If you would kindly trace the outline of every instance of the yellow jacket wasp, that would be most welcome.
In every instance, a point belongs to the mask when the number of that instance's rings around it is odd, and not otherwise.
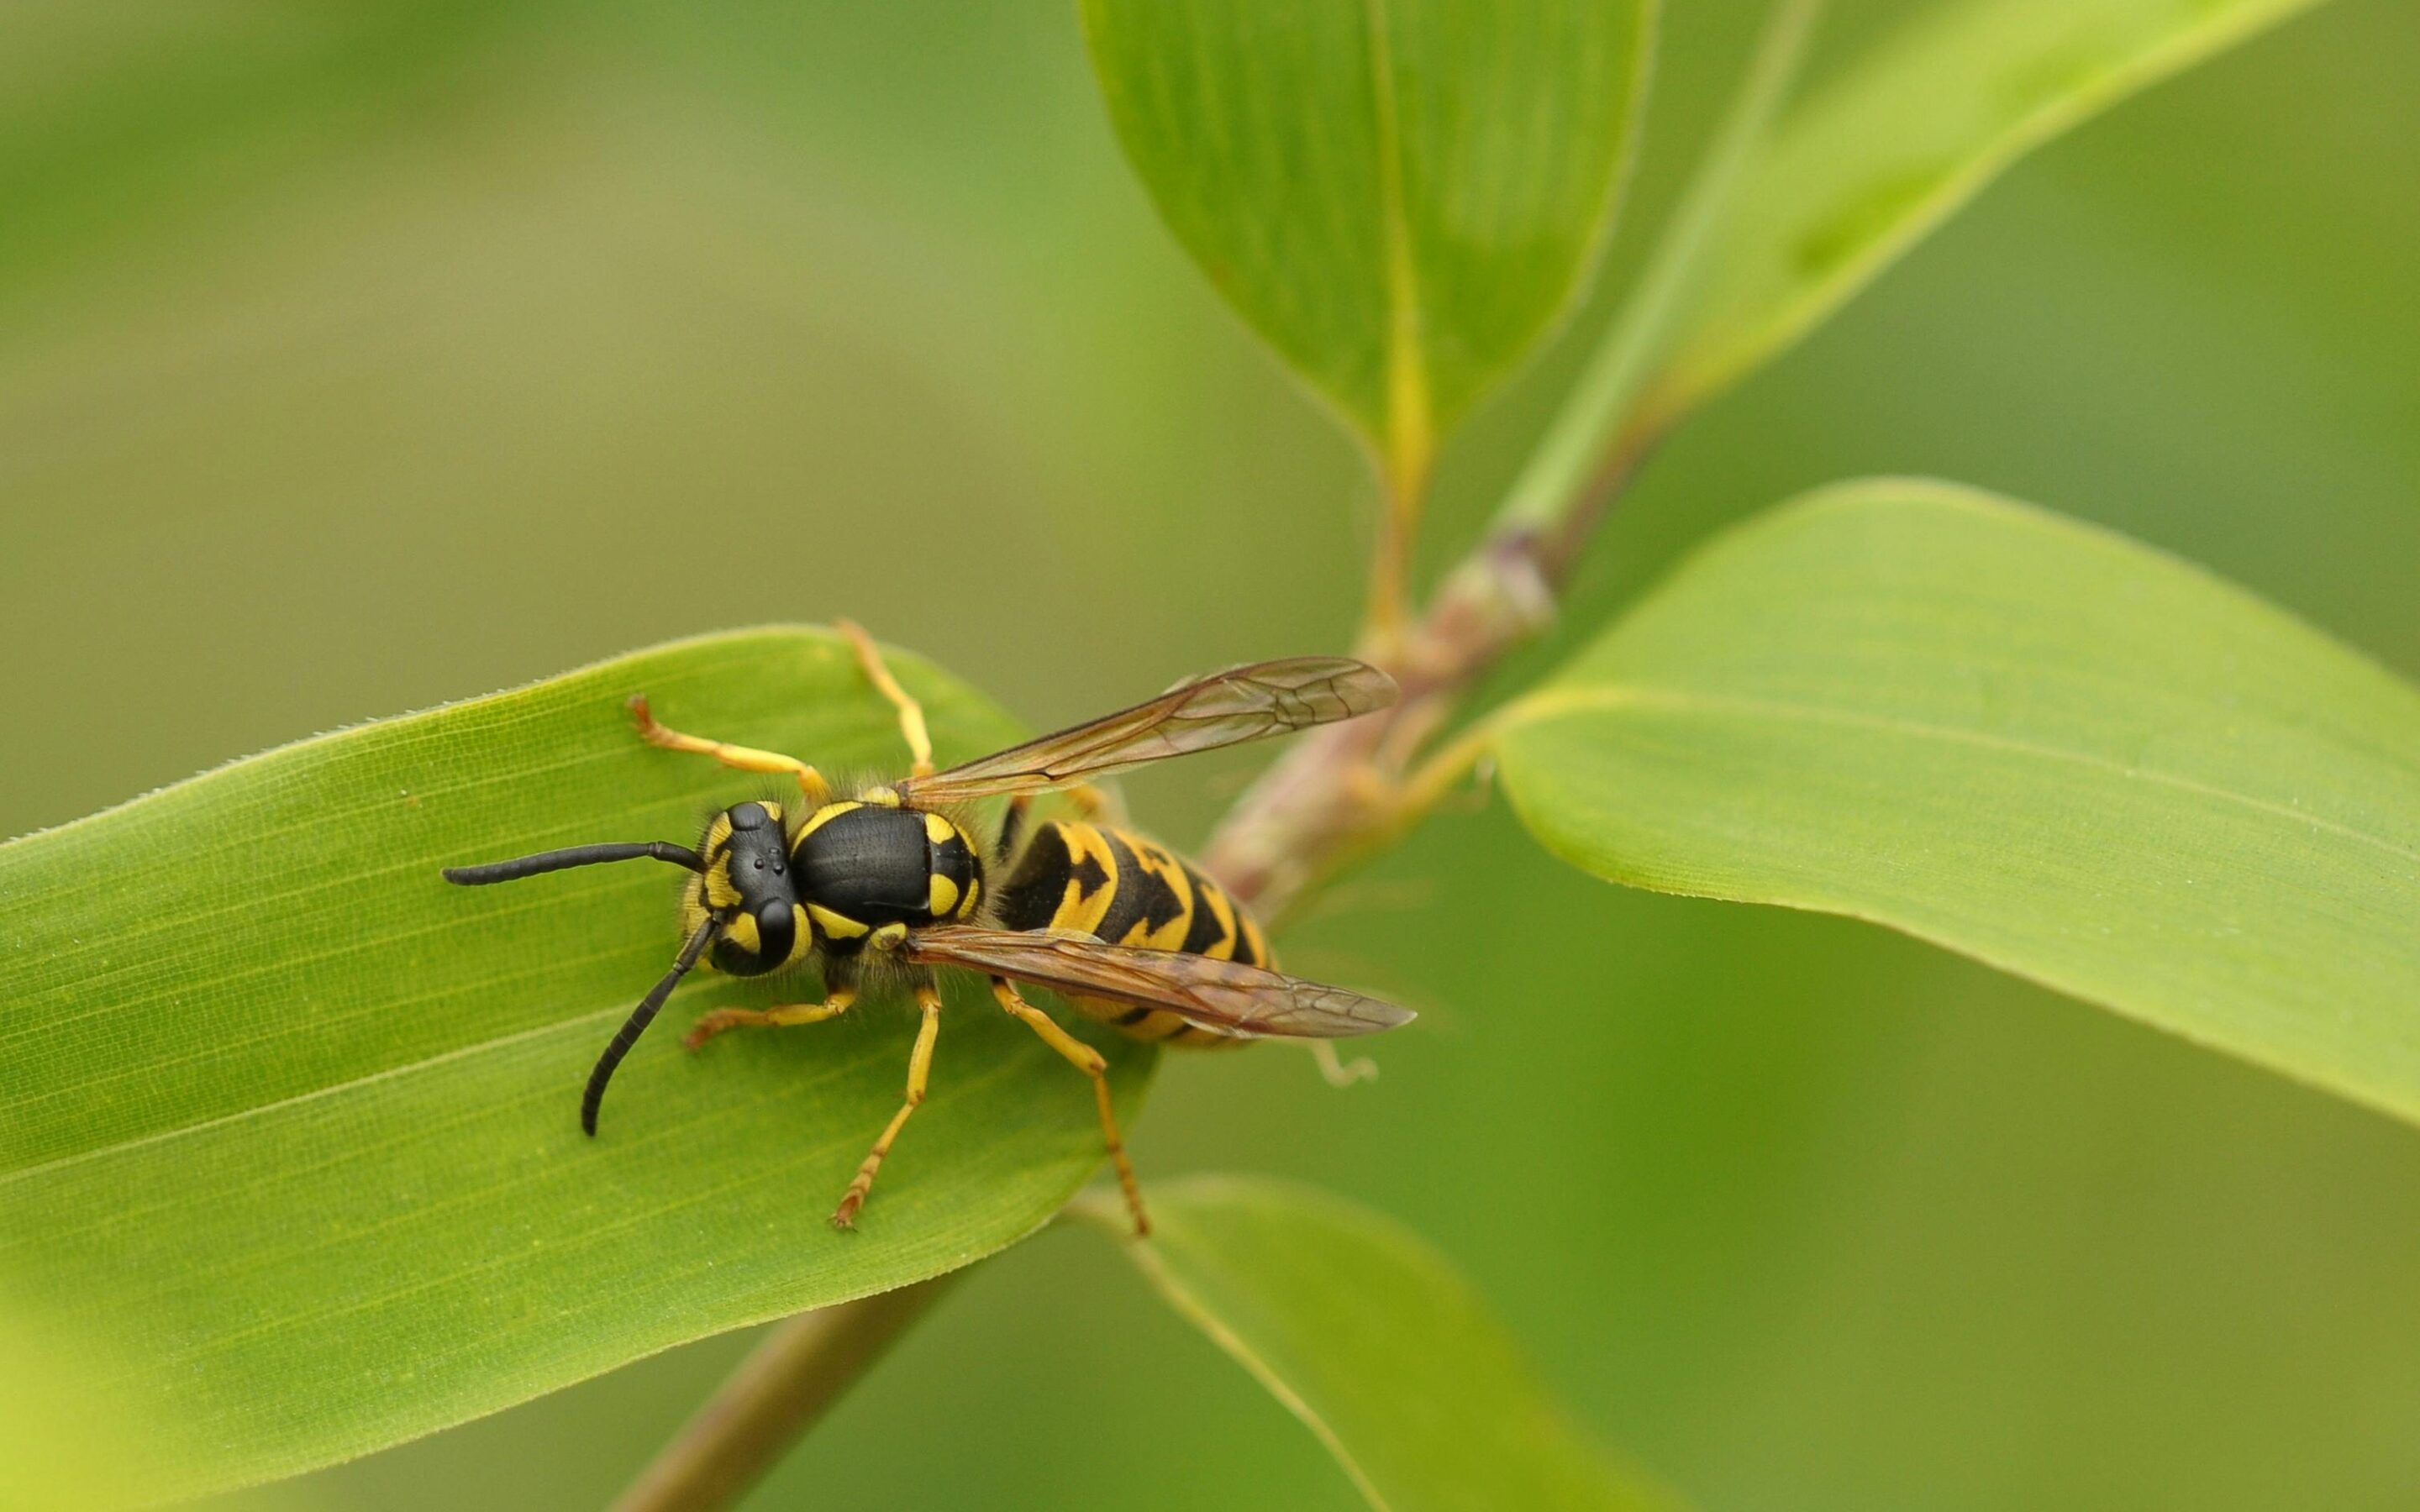
[[[893,679],[868,636],[844,623],[866,675],[895,708],[912,763],[908,778],[841,796],[813,766],[793,757],[682,733],[655,721],[643,696],[629,701],[643,738],[661,748],[709,755],[734,769],[793,776],[804,800],[796,810],[768,799],[738,803],[714,815],[695,849],[659,841],[586,845],[443,872],[450,883],[485,886],[605,861],[653,857],[689,871],[680,906],[685,939],[670,971],[647,993],[606,1047],[585,1087],[581,1121],[591,1136],[609,1079],[682,978],[703,963],[732,975],[755,977],[813,959],[827,991],[821,1002],[706,1013],[684,1041],[692,1049],[729,1027],[815,1024],[848,1011],[867,975],[887,972],[906,979],[923,1012],[902,1106],[874,1144],[830,1218],[851,1227],[889,1149],[924,1095],[942,1006],[933,968],[958,967],[987,975],[995,999],[1092,1080],[1105,1140],[1140,1234],[1150,1229],[1114,1115],[1102,1057],[1022,998],[1016,983],[1043,986],[1135,1038],[1196,1048],[1235,1047],[1262,1038],[1332,1039],[1383,1031],[1414,1016],[1397,1006],[1277,972],[1260,927],[1242,904],[1185,859],[1143,837],[1090,819],[1101,805],[1088,779],[1154,762],[1357,717],[1391,704],[1397,688],[1383,671],[1346,657],[1305,657],[1256,663],[1188,681],[1146,702],[937,773],[922,710]],[[985,847],[950,810],[996,795],[1012,800],[999,837]],[[1032,795],[1066,789],[1086,819],[1028,823]]]

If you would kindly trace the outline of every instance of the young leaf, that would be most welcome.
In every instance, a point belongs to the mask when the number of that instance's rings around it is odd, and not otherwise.
[[[1938,483],[1884,480],[1843,485],[1762,517],[1701,551],[1544,688],[1507,707],[1497,744],[1506,789],[1520,817],[1551,850],[1599,876],[1663,890],[1829,911],[1882,922],[2410,1119],[2420,1110],[2420,690],[2244,592],[2151,549],[2028,507]]]
[[[2111,105],[2315,4],[2318,0],[1945,0],[1852,67],[1783,121],[1737,193],[1729,224],[1718,234],[1693,317],[1684,318],[1670,365],[1646,404],[1666,418],[1692,409],[1804,336],[2022,156]]]
[[[1278,0],[1084,0],[1094,66],[1123,147],[1173,233],[1243,317],[1363,432],[1398,477],[1418,473],[1440,436],[1531,348],[1572,295],[1612,209],[1650,55],[1652,0],[1377,0],[1303,6]]]
[[[1171,1304],[1248,1370],[1318,1437],[1372,1506],[1395,1512],[1516,1507],[1540,1511],[1671,1506],[1669,1500],[1615,1464],[1577,1431],[1542,1387],[1482,1301],[1429,1245],[1387,1218],[1306,1186],[1262,1179],[1207,1176],[1152,1187],[1153,1239],[1132,1240],[1119,1204],[1084,1196],[1073,1211],[1113,1235]]]
[[[642,690],[675,726],[800,754],[835,770],[904,768],[898,727],[841,642],[822,631],[767,629],[677,642],[490,698],[327,735],[241,762],[81,823],[0,846],[0,1288],[125,1365],[96,1390],[154,1393],[158,1417],[191,1428],[157,1473],[169,1488],[194,1492],[325,1464],[491,1411],[704,1334],[910,1283],[1000,1249],[1047,1219],[1103,1157],[1091,1097],[1063,1061],[977,992],[954,992],[924,1106],[906,1131],[853,1234],[824,1220],[902,1093],[913,1017],[879,997],[830,1025],[731,1034],[687,1057],[678,1037],[703,1006],[807,996],[813,976],[751,985],[698,974],[621,1069],[592,1140],[576,1117],[591,1061],[675,953],[677,871],[639,860],[473,890],[446,886],[437,869],[597,840],[691,841],[713,807],[790,789],[639,742],[623,702]],[[994,707],[915,658],[898,658],[945,758],[965,758],[1019,734]],[[1140,1094],[1150,1060],[1105,1035],[1122,1102]]]

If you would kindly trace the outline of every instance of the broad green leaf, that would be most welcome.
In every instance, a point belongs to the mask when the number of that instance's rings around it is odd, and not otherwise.
[[[768,984],[693,978],[619,1072],[594,1141],[578,1127],[579,1093],[597,1051],[673,956],[677,872],[640,861],[473,890],[445,886],[437,868],[598,839],[690,839],[710,809],[779,786],[636,741],[622,702],[643,689],[671,724],[807,756],[832,771],[903,767],[897,727],[842,644],[822,631],[768,628],[670,644],[512,692],[310,740],[224,768],[84,822],[0,846],[0,1288],[127,1363],[97,1390],[152,1393],[159,1415],[194,1430],[160,1473],[187,1490],[285,1474],[431,1431],[705,1334],[908,1283],[994,1252],[1044,1222],[1100,1161],[1099,1133],[1082,1078],[976,992],[954,991],[926,1103],[904,1134],[854,1234],[824,1223],[867,1145],[898,1105],[914,1016],[882,999],[828,1026],[729,1035],[688,1057],[677,1037],[702,1007],[809,995],[813,977]],[[899,658],[945,759],[970,755],[1018,734],[993,706],[915,658]],[[1108,1038],[1123,1099],[1138,1096],[1150,1060]]]
[[[1672,1504],[1585,1439],[1543,1388],[1482,1299],[1425,1242],[1389,1219],[1315,1189],[1266,1179],[1204,1177],[1154,1185],[1149,1193],[1155,1235],[1145,1242],[1131,1238],[1120,1205],[1087,1194],[1073,1210],[1112,1236],[1171,1304],[1256,1378],[1321,1440],[1372,1506],[1400,1512],[1523,1507],[1525,1512],[1668,1506]]]
[[[1901,31],[1850,66],[1782,121],[1737,192],[1728,226],[1717,236],[1695,306],[1647,408],[1665,419],[1695,408],[1804,336],[2024,154],[2118,101],[2313,6],[2318,0],[1940,0]]]
[[[2152,549],[2029,507],[1938,483],[1886,480],[1845,484],[1761,517],[1701,551],[1542,690],[1507,707],[1497,744],[1506,790],[1522,819],[1553,851],[1599,876],[1663,890],[1822,910],[1876,920],[2407,1119],[2420,1119],[2420,690],[2244,592]]]
[[[1304,5],[1282,0],[1083,0],[1094,63],[1118,134],[1165,221],[1221,293],[1310,384],[1334,401],[1399,472],[1417,466],[1441,435],[1532,347],[1573,294],[1610,216],[1651,54],[1652,0],[1385,0]]]

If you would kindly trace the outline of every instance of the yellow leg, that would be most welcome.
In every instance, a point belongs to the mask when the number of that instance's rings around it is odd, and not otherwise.
[[[1106,1076],[1106,1060],[1094,1050],[1068,1033],[1046,1014],[1023,1000],[1013,984],[996,977],[992,982],[992,994],[1004,1010],[1026,1024],[1049,1046],[1092,1079],[1108,1152],[1116,1171],[1139,1237],[1148,1235],[1151,1230],[1138,1181],[1125,1149]]]
[[[867,677],[896,710],[903,736],[911,753],[911,777],[929,776],[935,770],[928,731],[920,702],[905,691],[890,671],[876,643],[863,628],[851,620],[837,620],[836,628],[849,640]]]
[[[676,732],[656,721],[644,695],[632,695],[628,703],[643,740],[660,748],[710,756],[728,767],[753,772],[795,775],[811,810],[830,801],[831,794],[829,784],[812,765],[784,754],[695,736]]]
[[[934,1046],[937,1039],[942,1000],[937,988],[927,982],[915,989],[923,1018],[911,1056],[904,1103],[871,1149],[830,1219],[835,1227],[853,1228],[856,1215],[864,1203],[880,1166],[903,1127],[924,1098]]]
[[[819,1023],[838,1015],[851,1008],[857,995],[854,989],[845,988],[834,991],[822,1003],[780,1005],[764,1011],[719,1009],[703,1015],[682,1040],[686,1048],[694,1051],[719,1033],[740,1026],[791,1026]]]

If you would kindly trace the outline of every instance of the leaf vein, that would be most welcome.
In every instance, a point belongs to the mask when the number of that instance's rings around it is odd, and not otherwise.
[[[1497,720],[1498,734],[1573,712],[1615,712],[1626,707],[1651,707],[1683,712],[1706,712],[1773,720],[1826,724],[2030,756],[2099,770],[2129,779],[2143,780],[2222,801],[2340,836],[2420,865],[2420,852],[2385,838],[2286,804],[2153,767],[2129,764],[2091,752],[1908,718],[1778,701],[1660,688],[1643,685],[1618,685],[1578,688],[1550,688],[1511,703]]]

